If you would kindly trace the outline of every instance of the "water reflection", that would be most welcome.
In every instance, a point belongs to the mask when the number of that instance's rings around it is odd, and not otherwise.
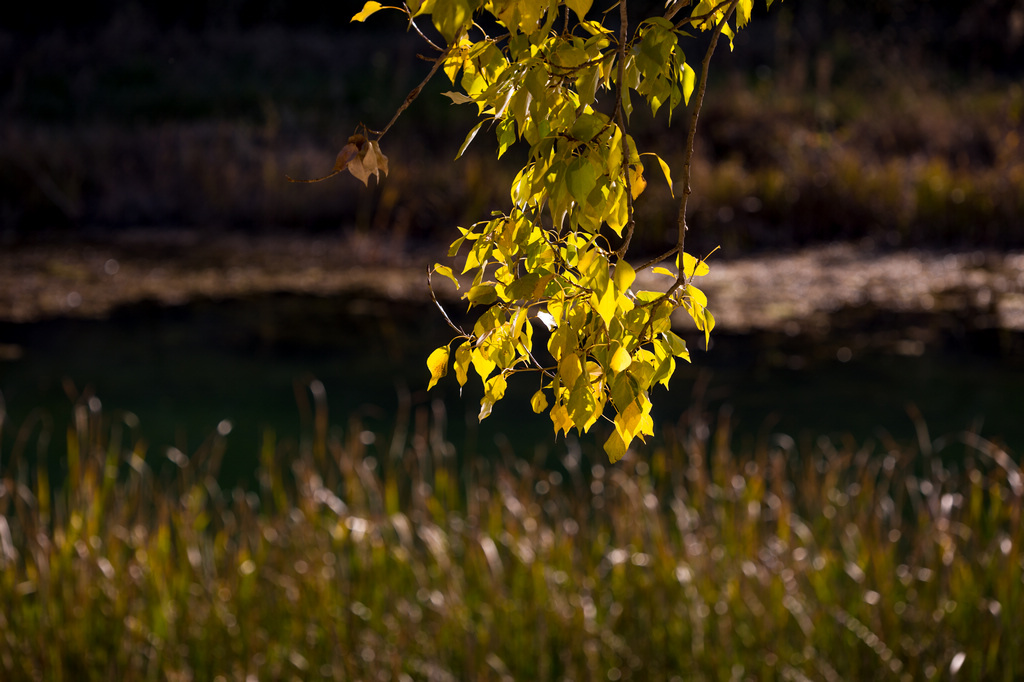
[[[278,438],[298,438],[312,426],[310,401],[327,403],[330,428],[353,430],[354,435],[392,431],[400,420],[415,421],[418,411],[433,418],[446,408],[448,436],[461,456],[499,457],[511,452],[531,458],[538,448],[556,450],[547,416],[532,414],[527,403],[535,381],[511,381],[509,396],[482,425],[476,421],[480,391],[470,383],[461,395],[456,381],[446,381],[427,395],[424,360],[430,349],[446,341],[450,332],[428,305],[288,295],[167,307],[146,304],[122,310],[107,321],[61,319],[24,325],[0,324],[0,386],[14,424],[43,406],[59,425],[70,415],[72,400],[93,396],[107,409],[136,414],[151,455],[164,455],[169,447],[188,454],[215,431],[227,435],[225,468],[243,478],[254,466],[263,432],[271,428]],[[1020,453],[1024,444],[1024,391],[1024,366],[1014,360],[1021,339],[1006,332],[945,328],[930,321],[852,310],[832,318],[831,334],[715,334],[710,353],[692,340],[694,365],[680,365],[671,390],[654,396],[656,424],[675,421],[698,400],[713,420],[727,404],[734,438],[751,442],[776,430],[800,437],[849,433],[859,440],[887,432],[899,438],[913,438],[916,430],[906,406],[916,405],[933,435],[972,428]]]

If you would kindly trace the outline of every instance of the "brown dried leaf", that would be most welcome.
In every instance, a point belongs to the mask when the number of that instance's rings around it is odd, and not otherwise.
[[[358,149],[356,145],[350,142],[344,146],[338,154],[332,170],[340,172],[346,169],[346,168],[352,159],[358,157]]]

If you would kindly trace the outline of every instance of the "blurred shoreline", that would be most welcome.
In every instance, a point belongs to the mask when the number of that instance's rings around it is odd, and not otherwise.
[[[445,262],[443,245],[424,246],[416,255],[402,254],[379,241],[355,234],[344,237],[294,234],[256,235],[237,233],[212,235],[197,231],[124,233],[113,239],[16,245],[0,250],[0,321],[26,323],[61,317],[102,318],[134,304],[185,305],[198,300],[240,299],[264,295],[291,294],[431,305],[425,272],[434,260]],[[1024,252],[905,250],[881,250],[855,243],[833,244],[729,258],[716,254],[709,259],[710,273],[695,283],[708,294],[720,333],[770,332],[827,336],[833,314],[859,310],[863,316],[901,314],[909,326],[921,325],[921,318],[948,318],[967,328],[1024,332]],[[435,295],[458,310],[460,293],[441,278],[436,278]],[[644,270],[634,288],[659,288],[659,276]],[[681,318],[680,328],[690,328]]]

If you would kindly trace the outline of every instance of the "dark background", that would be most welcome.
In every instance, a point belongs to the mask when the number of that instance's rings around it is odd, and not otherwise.
[[[360,123],[380,128],[429,67],[415,56],[428,50],[416,36],[406,33],[399,13],[379,12],[363,25],[348,21],[362,3],[219,2],[215,3],[140,3],[108,1],[62,6],[19,2],[5,10],[0,30],[0,237],[7,240],[106,238],[125,230],[175,228],[231,231],[367,232],[401,251],[448,239],[452,225],[475,221],[507,203],[506,177],[515,171],[514,154],[499,164],[484,139],[456,164],[451,161],[474,117],[438,94],[451,86],[439,76],[381,143],[393,161],[391,177],[367,189],[347,176],[316,185],[290,185],[284,176],[317,177],[330,169],[334,155]],[[788,0],[759,15],[737,38],[735,51],[716,54],[695,167],[694,223],[708,228],[694,235],[693,247],[705,250],[721,245],[726,254],[839,239],[868,239],[883,246],[951,245],[1013,246],[1023,244],[1021,147],[1006,146],[1021,137],[1024,102],[1024,1],[1006,0],[975,2],[815,2]],[[672,237],[673,202],[652,182],[638,249],[655,250]],[[632,124],[641,144],[678,164],[682,129],[667,129],[638,112]],[[633,23],[660,3],[632,3]],[[687,47],[691,62],[699,62],[700,40]],[[906,185],[893,192],[893,176]]]

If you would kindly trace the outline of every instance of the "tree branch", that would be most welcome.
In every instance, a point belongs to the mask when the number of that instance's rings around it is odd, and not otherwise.
[[[628,28],[627,0],[619,0],[620,28],[617,52],[618,79],[615,110],[617,123],[622,134],[622,152],[624,163],[625,188],[627,204],[627,222],[625,228],[625,236],[620,246],[615,252],[616,256],[620,259],[624,258],[629,246],[635,226],[632,194],[629,168],[629,156],[623,102],[623,95],[626,87],[625,76],[626,47]]]
[[[692,0],[676,0],[666,11],[664,15],[663,15],[665,19],[671,21],[674,16],[681,10],[691,4]]]
[[[420,84],[412,89],[386,126],[380,132],[372,131],[377,137],[378,142],[385,135],[394,124],[402,113],[408,108],[421,92],[423,88],[432,78],[450,54],[455,46],[453,45],[448,45],[441,54],[436,58],[430,71]]]
[[[702,70],[692,111],[690,125],[688,129],[684,155],[683,191],[678,214],[678,235],[675,249],[678,255],[684,253],[685,236],[688,229],[686,218],[686,211],[689,197],[691,193],[691,167],[694,150],[694,142],[698,119],[705,95],[710,61],[717,45],[718,40],[726,24],[735,10],[738,0],[730,0],[730,4],[722,19],[715,28],[709,45],[702,62]],[[685,270],[680,263],[675,284],[666,292],[665,296],[669,296],[686,283]]]

